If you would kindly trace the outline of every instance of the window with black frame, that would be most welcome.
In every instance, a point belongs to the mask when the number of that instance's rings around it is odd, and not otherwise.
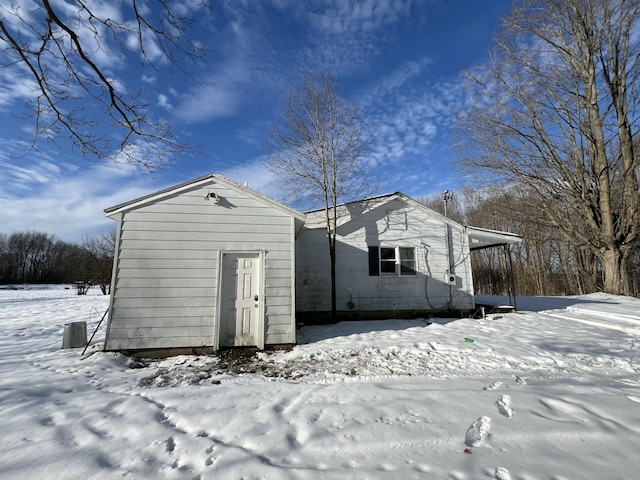
[[[369,246],[369,276],[409,276],[416,275],[416,259],[414,247]]]

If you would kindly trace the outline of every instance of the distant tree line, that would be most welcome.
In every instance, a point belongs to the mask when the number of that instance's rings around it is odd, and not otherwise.
[[[64,242],[47,233],[32,231],[0,234],[0,284],[33,284],[72,283],[79,282],[98,285],[104,294],[108,293],[113,261],[115,231],[94,237],[85,237],[80,244]]]
[[[447,207],[448,217],[462,224],[514,233],[523,236],[523,242],[509,247],[493,247],[472,252],[471,257],[475,293],[479,295],[508,295],[512,287],[516,295],[576,295],[604,291],[604,279],[601,261],[588,246],[581,247],[567,240],[559,228],[548,222],[543,211],[536,202],[536,196],[523,187],[514,187],[510,189],[493,191],[477,190],[463,190],[448,198]],[[636,248],[634,253],[626,260],[629,277],[628,291],[634,296],[640,296],[640,249]],[[428,207],[443,214],[445,204],[442,194],[420,199]]]

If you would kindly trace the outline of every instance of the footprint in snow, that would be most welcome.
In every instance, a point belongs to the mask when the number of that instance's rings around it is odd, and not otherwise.
[[[488,386],[489,387],[484,387],[484,390],[496,390],[500,388],[503,384],[502,382],[497,381]]]
[[[495,479],[498,480],[512,480],[511,474],[510,473],[506,468],[502,467],[497,467],[495,471]]]
[[[504,394],[500,396],[496,403],[499,413],[508,418],[512,417],[514,411],[511,407],[511,399],[509,395]]]
[[[490,432],[491,419],[486,416],[481,416],[473,422],[467,431],[465,437],[465,444],[469,447],[476,447],[480,446],[487,437]]]
[[[174,451],[176,446],[175,440],[171,437],[169,437],[165,442],[165,448],[168,453],[170,453]]]

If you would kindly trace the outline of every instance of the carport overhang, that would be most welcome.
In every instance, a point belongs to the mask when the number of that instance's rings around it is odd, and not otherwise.
[[[505,258],[505,268],[509,270],[505,274],[508,279],[507,293],[509,298],[510,305],[506,306],[500,306],[501,309],[508,309],[504,311],[515,311],[516,307],[516,300],[515,285],[511,255],[510,246],[516,244],[522,243],[523,239],[521,236],[507,232],[465,226],[468,235],[469,247],[470,251],[475,251],[495,247],[503,247]],[[476,307],[480,307],[484,306],[476,303]],[[491,309],[495,309],[495,306],[490,306]]]
[[[518,235],[507,232],[485,229],[467,226],[465,228],[468,234],[469,242],[469,249],[472,251],[493,247],[506,245],[519,244],[524,240]]]

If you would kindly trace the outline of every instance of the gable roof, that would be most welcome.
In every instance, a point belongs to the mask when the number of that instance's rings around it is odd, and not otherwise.
[[[440,220],[444,223],[460,229],[464,227],[458,223],[431,209],[400,192],[399,192],[372,197],[361,200],[340,204],[337,208],[338,219],[337,224],[338,228],[392,201],[399,200],[412,207],[427,212],[431,216]],[[324,209],[319,209],[306,212],[306,219],[305,228],[326,228]]]
[[[306,218],[305,214],[301,212],[235,182],[220,175],[214,174],[208,174],[189,181],[143,196],[103,210],[107,216],[113,218],[119,213],[125,211],[144,205],[192,188],[209,184],[221,184],[229,188],[239,191],[256,200],[266,204],[284,213],[291,215],[299,221],[304,222]]]
[[[469,237],[469,250],[475,250],[502,245],[521,243],[523,238],[513,233],[462,225],[420,203],[400,192],[382,195],[352,202],[344,203],[337,206],[338,219],[337,224],[338,228],[394,200],[399,200],[412,207],[426,212],[431,216],[456,229],[465,231]],[[305,228],[315,229],[326,228],[324,208],[306,212],[306,219]]]

